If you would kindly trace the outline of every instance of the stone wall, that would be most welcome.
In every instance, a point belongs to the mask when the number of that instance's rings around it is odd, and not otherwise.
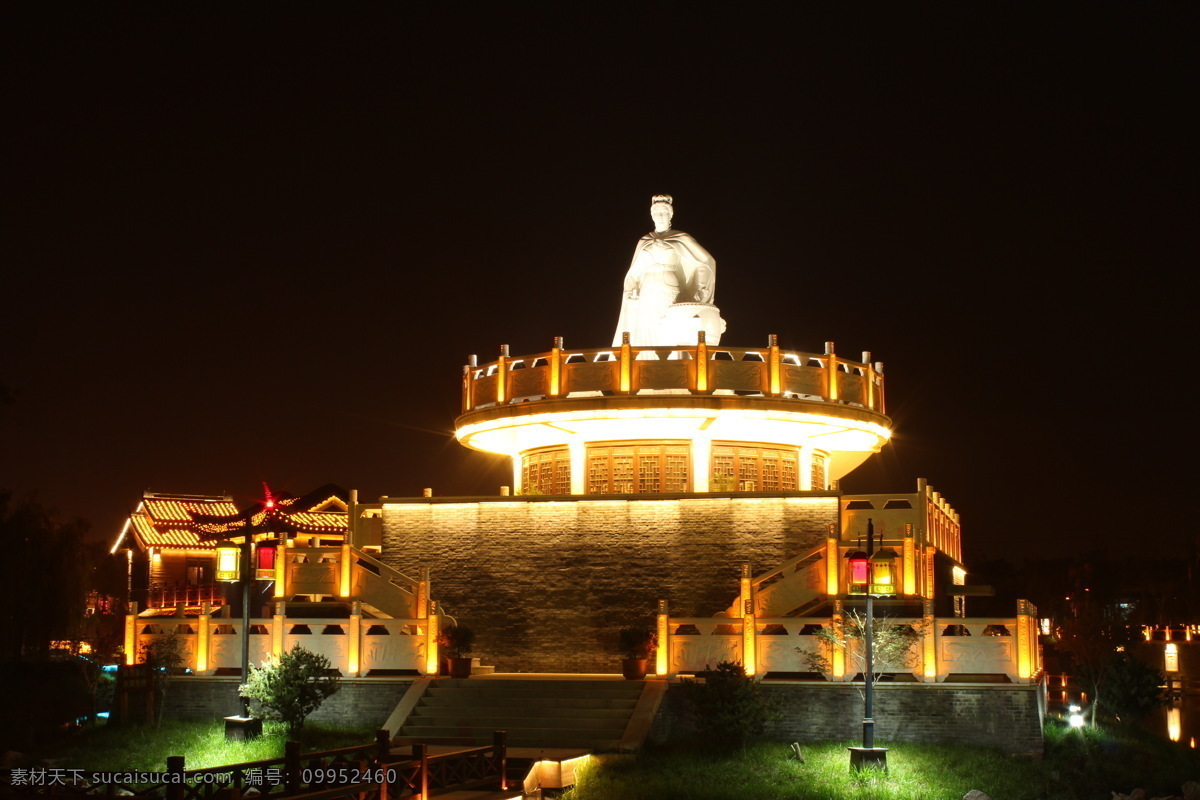
[[[889,742],[950,742],[997,748],[1010,754],[1041,755],[1043,751],[1042,716],[1039,709],[1041,686],[924,684],[877,684],[874,709],[876,745],[887,747]],[[806,683],[765,683],[762,688],[766,698],[777,703],[781,714],[768,730],[768,737],[784,741],[838,741],[861,743],[864,700],[853,685]],[[672,684],[659,710],[650,738],[658,742],[683,739],[695,734],[694,722],[677,684]]]
[[[528,497],[455,499],[383,499],[382,561],[411,576],[422,566],[429,568],[433,596],[449,614],[478,633],[475,654],[502,672],[617,672],[616,631],[629,624],[652,624],[658,599],[667,599],[675,616],[710,616],[729,607],[737,596],[740,564],[747,560],[758,573],[820,545],[837,519],[837,495],[827,492],[795,492],[721,498],[676,497],[664,499]]]
[[[349,726],[369,725],[379,727],[385,722],[411,684],[412,679],[343,678],[338,692],[327,699],[319,709],[308,717],[306,721]],[[182,676],[171,680],[165,699],[164,717],[176,719],[213,719],[241,713],[240,700],[237,695],[238,678]]]

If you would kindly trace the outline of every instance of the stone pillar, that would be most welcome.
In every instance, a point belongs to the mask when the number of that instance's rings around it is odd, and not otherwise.
[[[425,675],[436,676],[439,670],[439,655],[437,642],[439,634],[439,620],[436,601],[429,600],[426,618],[427,622],[425,629],[426,658],[425,669]]]
[[[754,676],[757,671],[757,656],[756,639],[757,635],[756,616],[752,599],[744,601],[742,609],[743,614],[742,659],[746,676]]]
[[[587,467],[586,442],[578,437],[572,437],[568,443],[568,448],[570,463],[570,477],[571,485],[570,490],[572,495],[581,495],[586,494],[587,482]]]
[[[691,447],[692,492],[710,492],[711,461],[712,441],[705,431],[693,435]]]
[[[659,600],[657,616],[657,638],[656,667],[655,672],[658,677],[669,677],[671,673],[670,666],[672,662],[670,656],[671,640],[668,611],[668,605],[666,600]]]
[[[351,546],[347,543],[341,544],[339,563],[339,586],[338,593],[339,597],[345,598],[349,597],[351,593],[352,563]]]
[[[362,617],[361,602],[357,600],[352,602],[348,628],[347,655],[347,676],[352,677],[359,676],[361,669],[362,633]]]
[[[271,629],[271,657],[277,663],[283,652],[286,633],[286,602],[280,599],[274,605]]]
[[[196,648],[196,661],[195,670],[197,674],[207,674],[211,672],[209,663],[211,627],[211,607],[209,601],[202,601],[198,621]]]
[[[923,614],[924,632],[922,645],[923,675],[926,682],[937,682],[939,676],[937,648],[938,631],[936,625],[936,619],[934,613],[934,604],[932,600],[926,599],[923,603]]]
[[[138,646],[137,615],[138,607],[137,603],[131,601],[125,619],[124,644],[126,665],[133,665],[137,663]]]
[[[777,335],[771,333],[769,337],[768,370],[768,395],[774,397],[779,397],[782,393],[781,362],[781,358]]]
[[[836,642],[831,644],[831,664],[832,676],[834,680],[841,681],[845,679],[845,646]],[[843,640],[844,634],[844,617],[842,600],[838,599],[835,603],[831,622],[835,639],[839,642]]]

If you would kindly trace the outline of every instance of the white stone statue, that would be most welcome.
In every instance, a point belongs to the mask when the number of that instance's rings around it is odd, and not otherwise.
[[[689,234],[671,228],[674,201],[670,195],[654,195],[650,212],[656,229],[640,239],[625,279],[624,294],[613,346],[621,345],[623,332],[630,333],[630,344],[637,346],[695,345],[698,331],[705,330],[708,344],[717,344],[726,326],[712,302],[715,288],[715,259]]]

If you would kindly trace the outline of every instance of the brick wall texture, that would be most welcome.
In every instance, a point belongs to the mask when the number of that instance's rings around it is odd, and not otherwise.
[[[307,721],[349,726],[371,725],[378,728],[385,722],[411,684],[411,679],[385,680],[342,678],[340,690],[325,701],[319,709],[308,717]],[[179,677],[172,680],[165,698],[164,717],[176,719],[211,719],[241,713],[240,700],[237,695],[238,677]]]
[[[1013,754],[1040,756],[1044,752],[1038,686],[954,686],[946,684],[879,684],[876,689],[874,712],[876,745],[886,747],[889,742],[951,742],[994,748]],[[766,733],[769,738],[790,742],[843,740],[849,743],[862,743],[863,698],[854,686],[821,685],[767,684],[763,686],[764,697],[778,704],[779,716]],[[676,684],[671,686],[659,710],[650,738],[658,742],[681,740],[696,734],[695,722]]]
[[[757,573],[820,545],[837,519],[837,498],[816,492],[784,497],[642,499],[572,499],[506,498],[502,501],[445,502],[416,500],[383,505],[382,560],[409,576],[428,566],[433,596],[449,615],[478,633],[474,655],[505,672],[618,672],[617,630],[631,624],[652,625],[658,599],[667,599],[673,616],[710,616],[729,607],[737,596],[740,564],[747,560]]]

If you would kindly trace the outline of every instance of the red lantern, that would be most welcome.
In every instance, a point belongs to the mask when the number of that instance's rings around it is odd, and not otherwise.
[[[848,553],[846,557],[848,565],[848,585],[850,594],[865,594],[870,580],[870,560],[865,552],[861,550],[856,550]]]

